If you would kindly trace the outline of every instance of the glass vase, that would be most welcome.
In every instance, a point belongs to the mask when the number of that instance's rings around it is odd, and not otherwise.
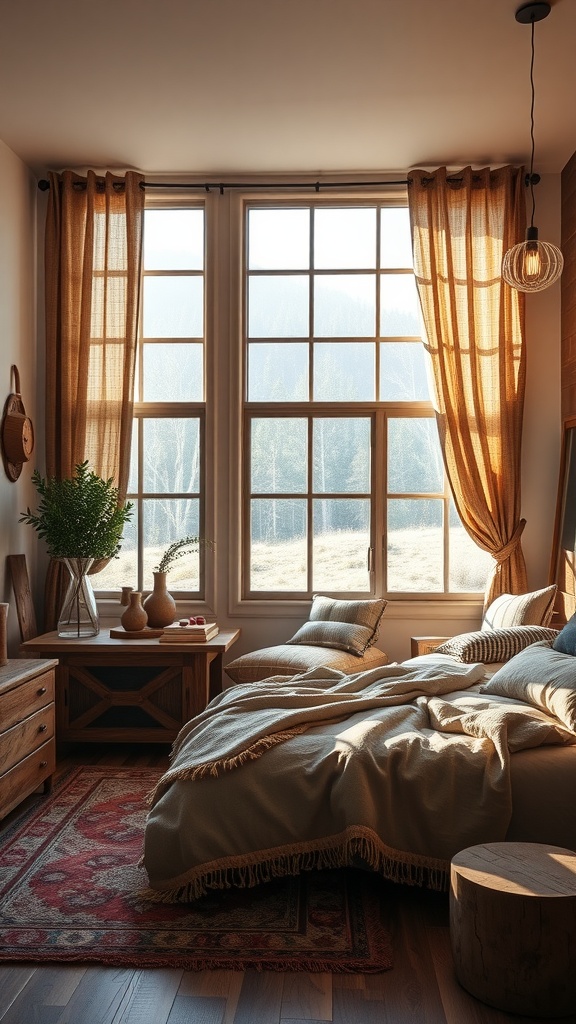
[[[93,558],[74,557],[62,559],[70,574],[70,579],[58,623],[58,636],[66,638],[76,638],[96,636],[100,632],[98,610],[91,582],[87,574],[93,563]]]

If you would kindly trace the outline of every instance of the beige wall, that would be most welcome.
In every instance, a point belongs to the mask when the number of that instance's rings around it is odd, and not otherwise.
[[[526,296],[527,385],[523,437],[522,482],[522,510],[527,522],[523,539],[523,545],[527,566],[529,587],[534,590],[548,582],[558,479],[561,432],[560,403],[560,320],[561,280],[544,291]],[[560,175],[544,175],[536,190],[536,222],[540,238],[561,246],[561,202]]]
[[[10,369],[13,364],[17,365],[20,375],[21,391],[26,411],[31,417],[36,429],[36,447],[31,462],[25,465],[18,480],[11,483],[0,463],[0,600],[10,602],[8,621],[9,655],[17,656],[20,637],[11,585],[6,566],[6,555],[20,553],[26,554],[31,579],[36,576],[37,548],[35,535],[30,527],[18,524],[19,513],[35,501],[30,479],[38,452],[42,450],[42,424],[38,422],[36,355],[36,244],[35,230],[36,182],[27,167],[0,141],[0,320],[0,404],[3,410],[6,399],[13,388]]]
[[[564,271],[562,277],[562,369],[561,373],[562,385],[562,420],[576,416],[576,154],[575,152],[562,171],[562,249],[565,261]]]

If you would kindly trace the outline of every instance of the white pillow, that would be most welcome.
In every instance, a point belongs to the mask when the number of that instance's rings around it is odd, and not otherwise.
[[[495,599],[483,615],[481,630],[490,630],[516,626],[536,625],[547,626],[552,618],[557,589],[555,584],[541,590],[521,595],[504,594]]]
[[[576,733],[576,657],[555,651],[547,642],[534,644],[519,653],[497,671],[481,688],[481,692],[521,700],[554,716],[571,731]]]

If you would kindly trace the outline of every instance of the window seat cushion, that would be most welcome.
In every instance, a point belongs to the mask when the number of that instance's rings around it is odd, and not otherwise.
[[[283,644],[262,649],[240,656],[224,667],[225,671],[232,681],[237,684],[255,682],[277,675],[288,677],[322,666],[338,670],[350,674],[389,663],[387,655],[373,646],[360,656],[338,649],[316,646],[308,646],[301,644]]]

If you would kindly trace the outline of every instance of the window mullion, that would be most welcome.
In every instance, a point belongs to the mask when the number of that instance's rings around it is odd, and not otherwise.
[[[376,595],[384,594],[386,590],[386,533],[387,473],[386,412],[381,409],[375,413],[373,420],[372,492],[373,539],[375,562],[375,570],[373,584]]]

